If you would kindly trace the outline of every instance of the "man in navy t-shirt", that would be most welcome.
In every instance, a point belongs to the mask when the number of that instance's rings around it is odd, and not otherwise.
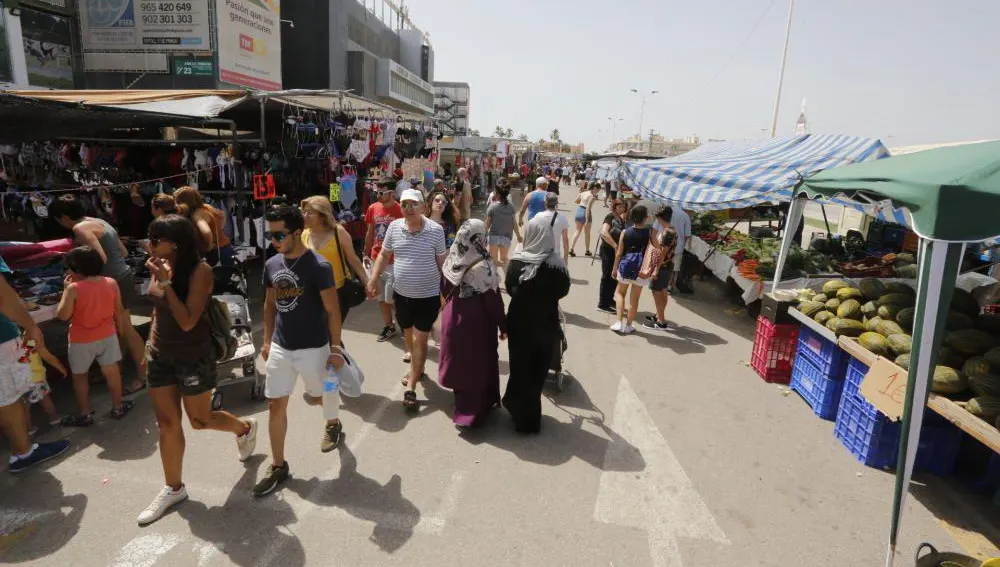
[[[338,370],[345,364],[341,352],[341,319],[337,293],[330,264],[305,246],[302,240],[303,218],[300,210],[290,205],[270,210],[266,216],[268,227],[266,236],[279,252],[265,263],[264,341],[262,355],[266,362],[265,394],[268,399],[272,452],[272,463],[253,491],[257,497],[271,492],[289,476],[289,466],[284,457],[284,439],[287,427],[287,405],[298,376],[302,377],[305,387],[304,401],[310,405],[322,405],[326,425],[320,448],[324,453],[337,448],[342,435],[342,424],[338,418],[340,401],[339,392],[336,387],[326,387],[328,367]]]

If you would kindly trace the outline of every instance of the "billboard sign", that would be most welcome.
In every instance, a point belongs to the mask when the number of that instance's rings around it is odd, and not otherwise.
[[[201,52],[211,51],[210,37],[209,0],[80,0],[80,20],[83,51],[168,51]]]
[[[218,26],[218,53],[219,79],[223,82],[260,90],[281,90],[280,0],[216,0],[216,10]]]

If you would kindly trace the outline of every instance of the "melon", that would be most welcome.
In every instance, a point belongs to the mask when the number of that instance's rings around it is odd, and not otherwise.
[[[889,350],[896,356],[910,353],[912,340],[910,336],[905,334],[892,334],[886,338]]]
[[[874,332],[864,332],[858,337],[860,345],[874,354],[881,356],[885,356],[888,351],[887,341],[886,338],[879,334]]]
[[[897,314],[904,308],[894,305],[883,305],[878,307],[877,314],[878,312],[878,316],[886,320],[890,320],[895,321]]]
[[[875,331],[878,324],[882,322],[882,319],[876,316],[876,317],[872,318],[865,322],[865,329],[868,331]]]
[[[946,366],[937,365],[935,368],[931,386],[931,391],[939,394],[955,394],[963,392],[967,389],[967,382],[964,376],[954,369]]]
[[[848,299],[843,301],[842,301],[837,310],[837,316],[842,319],[852,319],[860,321],[862,317],[861,306],[859,302],[855,299]]]
[[[946,330],[954,330],[971,329],[974,325],[974,321],[968,316],[960,312],[952,310],[948,313],[945,326]]]
[[[868,301],[862,305],[861,309],[864,316],[870,318],[876,316],[878,308],[877,304],[873,301]]]
[[[887,294],[902,293],[906,294],[915,295],[914,290],[909,286],[901,282],[889,282],[885,284],[885,291]]]
[[[835,324],[833,329],[837,336],[857,337],[864,332],[864,327],[862,323],[856,320],[843,318],[837,318],[837,323]]]
[[[860,289],[847,287],[837,290],[836,295],[837,299],[843,302],[849,299],[854,299],[860,301],[864,299],[864,296]]]
[[[896,315],[895,320],[905,331],[910,332],[912,331],[915,311],[915,307],[908,307],[900,310]]]
[[[968,356],[982,355],[991,349],[997,346],[997,340],[991,335],[985,332],[974,329],[959,330],[953,331],[946,334],[943,341],[946,346],[950,347],[959,353]]]
[[[839,321],[839,320],[840,319],[835,316],[830,318],[829,318],[825,324],[825,327],[830,330],[833,331],[835,330],[835,327]]]
[[[894,361],[895,364],[906,370],[909,368],[910,356],[909,354],[904,354],[897,357]]]
[[[911,307],[915,305],[915,298],[913,295],[904,293],[889,293],[882,296],[878,299],[878,303],[880,306],[887,305],[895,305],[901,308],[907,307]]]
[[[896,323],[890,320],[883,319],[875,328],[874,331],[887,337],[896,334],[905,334],[902,328]]]
[[[812,297],[812,300],[820,303],[824,303],[824,304],[828,301],[829,297],[828,297],[824,294],[817,294]]]
[[[826,282],[822,288],[822,292],[827,295],[830,296],[834,295],[839,289],[851,287],[845,280],[834,279]]]
[[[798,310],[808,317],[812,317],[817,313],[824,309],[824,305],[820,303],[809,301],[803,303],[798,306]]]
[[[950,347],[944,346],[938,350],[938,357],[937,364],[955,368],[961,368],[966,358]]]
[[[1000,335],[1000,315],[992,314],[984,314],[977,315],[977,317],[974,325],[976,329],[982,330],[995,335]]]
[[[825,306],[828,310],[835,311],[838,309],[841,302],[837,298],[833,298],[828,300],[825,304]]]
[[[992,423],[1000,417],[1000,398],[989,396],[978,396],[970,400],[966,405],[966,410],[970,413],[990,423]]]
[[[884,284],[879,279],[869,277],[861,279],[858,283],[858,288],[868,300],[876,300],[886,293]]]
[[[967,378],[969,387],[976,396],[987,396],[1000,397],[1000,375],[996,374],[986,374],[984,375],[968,375]]]
[[[827,321],[835,316],[834,314],[828,311],[824,310],[820,311],[813,316],[813,320],[822,325],[824,325]]]
[[[979,303],[971,293],[956,287],[950,304],[951,308],[958,312],[963,313],[971,317],[977,316],[980,310]]]

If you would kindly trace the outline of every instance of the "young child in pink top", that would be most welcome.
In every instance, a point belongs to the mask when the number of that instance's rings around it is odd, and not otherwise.
[[[122,320],[126,315],[116,281],[100,275],[103,268],[103,260],[97,251],[88,246],[80,246],[67,253],[65,260],[69,273],[57,313],[59,318],[70,322],[68,356],[79,413],[62,418],[63,426],[85,427],[94,424],[94,413],[90,410],[88,372],[96,359],[107,383],[113,404],[110,417],[121,420],[132,408],[133,402],[122,399],[122,383],[119,362],[122,357],[116,329],[124,324]]]

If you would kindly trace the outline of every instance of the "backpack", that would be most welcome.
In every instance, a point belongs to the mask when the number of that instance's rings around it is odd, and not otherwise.
[[[213,354],[218,362],[228,361],[235,355],[238,345],[238,341],[233,329],[230,313],[226,303],[214,297],[210,297],[206,306],[203,316],[209,326],[212,342]]]

